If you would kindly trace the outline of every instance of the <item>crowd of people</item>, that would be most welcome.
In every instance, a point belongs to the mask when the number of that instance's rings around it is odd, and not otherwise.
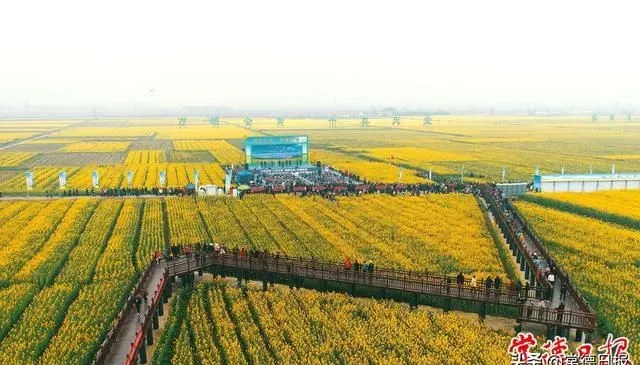
[[[536,291],[533,292],[534,294],[541,293],[541,295],[536,295],[537,301],[530,301],[524,310],[523,316],[527,318],[534,318],[550,320],[549,315],[555,315],[554,321],[562,322],[569,289],[569,276],[558,268],[552,257],[548,261],[535,244],[531,250],[529,245],[525,245],[525,228],[522,223],[510,209],[502,193],[495,187],[485,187],[500,206],[501,211],[510,227],[514,232],[521,245],[524,249],[524,254],[530,257],[534,265],[531,269],[535,272]],[[552,302],[554,298],[555,289],[559,282],[559,305],[553,309]],[[543,291],[541,283],[544,280],[550,284],[547,289]],[[559,280],[560,274],[565,279]],[[529,287],[529,280],[525,285]],[[531,298],[531,296],[527,296],[524,298]],[[525,292],[530,292],[527,288]]]
[[[90,196],[113,197],[136,196],[150,195],[161,196],[185,196],[193,194],[193,189],[191,192],[185,188],[175,187],[165,187],[167,188],[157,187],[150,188],[144,187],[137,188],[131,187],[125,187],[121,188],[99,188],[83,189],[72,188],[61,190],[45,190],[45,196],[50,198],[57,197],[80,196]]]
[[[351,185],[359,184],[359,181],[331,170],[325,171],[311,170],[290,171],[284,171],[272,172],[268,170],[253,171],[253,180],[252,185],[257,185],[265,187],[282,186],[286,188],[291,188],[294,186],[333,185]]]
[[[455,284],[452,283],[453,277],[443,277],[448,291],[457,287],[459,295],[463,288],[477,291],[478,295],[490,297],[499,293],[515,293],[521,303],[525,303],[523,317],[527,318],[563,321],[567,284],[563,283],[561,289],[561,300],[558,307],[553,308],[549,299],[533,300],[538,298],[537,289],[530,286],[529,282],[522,283],[510,280],[505,286],[500,276],[488,276],[483,279],[478,279],[475,274],[468,278],[460,271],[455,277]],[[235,257],[249,257],[257,259],[271,260],[284,263],[289,257],[278,252],[270,252],[266,249],[260,250],[254,248],[234,247],[229,249],[226,245],[212,242],[205,242],[190,246],[172,246],[171,250],[163,254],[166,260],[171,260],[182,256],[198,258],[201,254],[214,253],[221,255],[231,255]],[[361,273],[369,275],[375,272],[376,266],[372,260],[345,258],[342,267],[345,272],[353,272],[356,277]],[[146,294],[141,292],[136,295],[135,301],[138,314],[140,311],[140,303],[146,303]],[[159,260],[163,253],[157,251],[154,255],[155,260]],[[552,319],[548,316],[558,316]],[[549,281],[554,281],[553,276]]]
[[[369,260],[368,261],[355,259],[356,260],[352,263],[349,257],[344,260],[343,266],[345,271],[349,271],[353,270],[355,272],[373,273],[375,268],[373,261]]]

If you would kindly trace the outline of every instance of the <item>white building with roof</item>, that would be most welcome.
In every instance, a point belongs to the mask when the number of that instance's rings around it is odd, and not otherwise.
[[[534,175],[533,184],[534,190],[541,192],[590,192],[614,190],[640,189],[640,173],[632,173],[624,174],[612,173],[610,174],[589,174],[567,175],[563,174],[559,175],[542,175],[538,174]]]

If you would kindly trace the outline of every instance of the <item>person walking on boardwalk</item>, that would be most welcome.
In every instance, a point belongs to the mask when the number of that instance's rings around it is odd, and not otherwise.
[[[501,287],[501,278],[498,276],[496,276],[494,280],[494,288],[497,290],[495,291],[499,291]]]
[[[344,262],[344,270],[347,271],[351,270],[351,262],[349,258],[346,258]]]
[[[477,286],[477,280],[475,275],[473,275],[471,279],[470,285],[474,290]]]
[[[139,295],[136,295],[134,301],[134,302],[136,309],[138,317],[140,315],[141,305],[141,299]]]
[[[485,281],[485,287],[488,292],[493,286],[493,281],[491,277],[488,277]]]
[[[487,278],[485,281],[486,296],[489,298],[491,295],[491,290],[493,287],[493,281],[491,277],[487,277]]]
[[[522,298],[522,285],[520,281],[518,280],[515,285],[515,290],[519,300]]]
[[[555,276],[552,271],[548,276],[547,279],[553,289],[555,281]]]
[[[369,273],[373,273],[374,269],[374,263],[370,260],[369,259],[368,266],[368,271]]]
[[[557,316],[556,321],[558,322],[562,322],[563,320],[564,311],[565,307],[564,303],[560,303],[560,305],[556,308],[557,310]]]
[[[361,264],[359,263],[358,259],[356,259],[353,264],[354,272],[356,273],[356,277],[358,275],[357,273],[359,272],[361,268]]]
[[[568,288],[568,284],[566,281],[562,283],[560,290],[560,299],[562,300],[566,299],[566,296]]]
[[[465,279],[463,274],[461,273],[463,272],[459,272],[457,276],[456,277],[456,282],[459,287],[462,287],[464,285],[464,281]]]

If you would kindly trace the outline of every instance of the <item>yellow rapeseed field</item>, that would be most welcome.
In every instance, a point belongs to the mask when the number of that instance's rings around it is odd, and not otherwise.
[[[640,221],[640,190],[629,190],[627,191],[605,191],[590,193],[550,193],[537,195],[547,199],[556,201],[569,203],[584,207],[591,208],[604,212],[632,218]]]
[[[510,359],[505,350],[510,339],[477,323],[464,320],[451,314],[435,315],[425,311],[411,311],[406,307],[394,302],[352,298],[346,295],[321,293],[307,290],[272,289],[266,292],[250,289],[245,291],[214,282],[201,285],[189,296],[180,302],[168,323],[172,329],[159,342],[152,363],[190,364],[194,363],[211,364],[223,363],[236,364],[357,364],[363,362],[381,364],[421,363],[428,364],[462,363],[508,364]],[[172,359],[164,358],[172,353]]]
[[[425,148],[411,147],[388,147],[386,148],[374,148],[366,150],[365,153],[373,157],[393,162],[409,162],[413,164],[420,164],[437,161],[465,161],[474,160],[478,158],[455,153],[438,151]]]
[[[63,147],[60,151],[67,152],[121,152],[126,150],[129,146],[129,142],[102,142],[94,141],[92,142],[80,142],[69,144]]]
[[[619,335],[629,337],[636,350],[640,350],[640,328],[637,324],[640,317],[640,252],[640,231],[625,228],[591,218],[587,218],[543,207],[527,202],[516,202],[517,207],[545,243],[559,264],[565,268],[578,287],[597,312],[605,326]]]
[[[82,127],[72,127],[61,131],[56,134],[56,137],[69,138],[69,137],[76,138],[91,138],[110,137],[123,138],[146,137],[151,135],[156,131],[150,127],[127,126],[125,127],[120,126],[114,127],[94,127],[84,126]]]
[[[22,132],[2,131],[4,132],[0,132],[0,143],[2,143],[11,142],[16,140],[25,139],[36,135],[40,133],[38,132]]]
[[[311,160],[318,161],[329,165],[338,170],[344,170],[356,174],[363,180],[370,182],[385,183],[427,183],[428,180],[417,176],[415,170],[404,168],[402,170],[402,177],[400,177],[400,167],[388,163],[369,161],[356,157],[341,153],[322,150],[311,150]]]
[[[219,163],[224,165],[235,164],[240,164],[244,162],[244,156],[243,152],[226,141],[222,140],[177,140],[173,142],[175,150],[182,151],[209,151]]]
[[[147,164],[166,163],[166,155],[165,151],[161,150],[134,150],[128,152],[125,162],[125,164],[130,165],[143,164]]]
[[[62,171],[66,171],[68,177],[70,177],[80,169],[76,167],[63,168],[51,167],[36,167],[32,170],[34,177],[32,192],[59,191],[59,173]],[[27,191],[26,179],[24,173],[19,173],[14,177],[0,183],[0,192],[17,192],[26,193]]]
[[[239,126],[228,125],[217,127],[202,125],[190,125],[188,124],[184,127],[170,126],[164,126],[154,127],[156,134],[157,132],[156,138],[161,139],[177,140],[194,139],[243,139],[257,133]]]
[[[18,166],[35,155],[34,153],[26,152],[0,152],[0,167],[9,167]]]

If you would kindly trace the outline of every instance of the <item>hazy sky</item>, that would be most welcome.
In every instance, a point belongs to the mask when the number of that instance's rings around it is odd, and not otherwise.
[[[44,1],[4,0],[0,5],[0,105],[46,104],[51,105],[149,104],[154,105],[225,105],[238,108],[273,106],[329,106],[336,100],[338,105],[389,106],[544,104],[640,104],[640,6],[633,1],[442,1],[196,1]]]

